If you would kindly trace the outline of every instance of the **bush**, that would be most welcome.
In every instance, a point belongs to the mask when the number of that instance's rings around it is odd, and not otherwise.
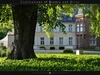
[[[2,46],[0,46],[0,50],[3,50]]]
[[[60,46],[59,49],[62,50],[66,48],[64,46]]]
[[[42,50],[43,49],[45,49],[45,47],[43,46],[38,47]]]
[[[6,56],[6,52],[5,51],[1,51],[1,57],[5,57]]]
[[[73,50],[71,49],[66,49],[62,52],[65,53],[73,53]]]
[[[2,46],[3,50],[6,50],[7,49],[6,46]]]
[[[0,50],[0,56],[1,58],[1,54],[2,50]]]
[[[6,55],[7,57],[10,53],[11,52],[9,48],[7,49],[6,50]]]
[[[7,49],[6,46],[0,46],[0,50],[6,50]]]
[[[56,48],[54,47],[50,47],[50,50],[54,50]]]
[[[4,50],[0,50],[0,57],[4,57],[9,55],[10,53],[10,49],[8,48]]]

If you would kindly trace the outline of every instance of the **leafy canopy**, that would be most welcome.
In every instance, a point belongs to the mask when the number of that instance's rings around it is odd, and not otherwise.
[[[73,16],[73,15],[76,11],[79,8],[83,8],[84,12],[83,10],[84,17],[90,18],[91,26],[91,34],[95,34],[98,38],[100,35],[100,24],[99,20],[100,16],[100,4],[38,4],[38,21],[41,27],[42,25],[43,27],[43,29],[46,33],[49,38],[50,38],[54,36],[52,32],[51,33],[52,29],[56,29],[56,27],[60,27],[62,30],[62,32],[66,33],[65,28],[66,28],[64,24],[57,21],[60,19],[61,19],[62,15],[61,17],[62,13],[67,14],[71,15],[69,16]],[[12,23],[13,25],[12,10],[12,9],[11,5],[5,4],[4,5],[0,5],[0,16],[1,14],[0,19],[0,34],[2,33],[4,34],[11,30],[13,27]]]
[[[13,23],[12,25],[13,21],[12,14],[11,6],[7,4],[3,4],[5,5],[0,5],[0,39],[4,38],[6,35],[8,31],[12,31],[13,27]]]

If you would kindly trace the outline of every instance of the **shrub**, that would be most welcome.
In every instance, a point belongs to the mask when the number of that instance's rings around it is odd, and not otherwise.
[[[41,49],[45,49],[45,47],[43,46],[38,47]]]
[[[7,49],[6,46],[2,46],[3,50]]]
[[[2,46],[0,46],[0,50],[3,50]]]
[[[60,46],[59,49],[62,50],[66,48],[64,46]]]
[[[5,57],[6,56],[6,52],[5,51],[1,51],[1,57]]]
[[[6,51],[6,55],[7,57],[10,53],[11,52],[9,48],[7,48]]]
[[[56,48],[54,47],[50,47],[50,50],[54,50]]]
[[[65,53],[73,53],[73,50],[71,49],[66,49],[62,52]]]
[[[0,50],[0,58],[1,56],[1,51],[3,50]]]
[[[6,46],[0,46],[0,50],[6,50],[7,49]]]

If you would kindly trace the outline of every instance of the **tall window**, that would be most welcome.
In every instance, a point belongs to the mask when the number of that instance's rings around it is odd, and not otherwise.
[[[59,31],[60,32],[62,32],[62,28],[60,26]]]
[[[40,44],[43,45],[44,45],[44,37],[41,37],[40,40]]]
[[[79,29],[79,23],[77,26],[77,32],[81,31]]]
[[[80,32],[83,32],[83,24],[80,24]]]
[[[69,25],[69,32],[72,32],[72,25]]]
[[[50,38],[50,45],[54,45],[54,38]]]
[[[90,37],[90,45],[96,45],[96,37]]]
[[[59,37],[59,45],[63,45],[63,37]]]
[[[69,45],[72,45],[73,41],[73,38],[71,37],[69,37]]]
[[[40,32],[43,32],[42,28],[44,27],[40,26]]]

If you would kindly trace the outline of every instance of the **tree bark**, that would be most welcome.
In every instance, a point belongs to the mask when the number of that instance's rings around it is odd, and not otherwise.
[[[37,19],[37,5],[12,5],[12,9],[14,22],[14,37],[15,49],[13,53],[14,56],[14,59],[24,59],[32,58],[36,58],[36,55],[35,55],[33,47],[34,45],[35,32]],[[13,59],[13,58],[11,58],[9,59]]]

